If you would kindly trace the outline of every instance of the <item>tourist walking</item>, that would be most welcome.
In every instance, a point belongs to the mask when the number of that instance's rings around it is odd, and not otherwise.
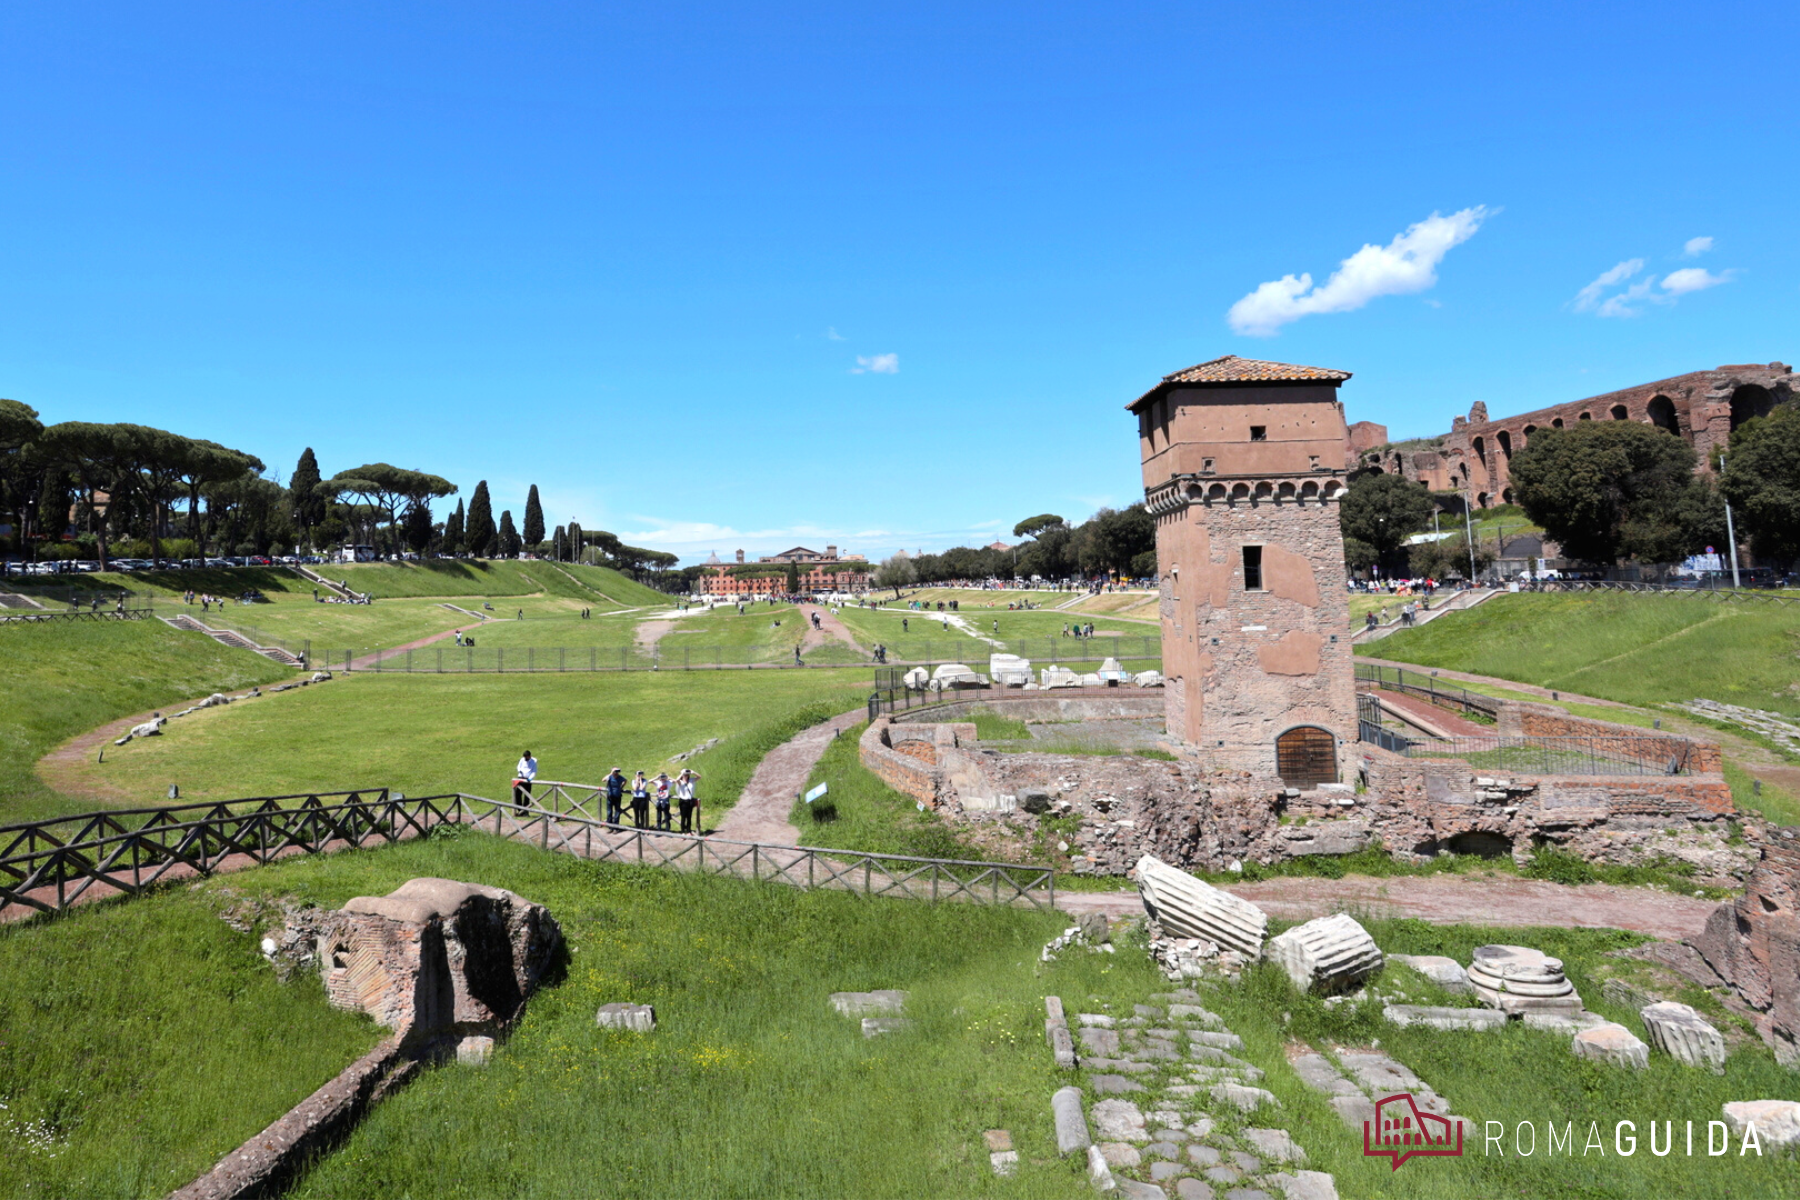
[[[671,782],[665,772],[660,772],[654,781],[654,795],[656,810],[656,829],[666,831],[671,829],[670,807],[671,799]]]
[[[649,818],[649,784],[644,771],[638,770],[632,784],[632,808],[634,823],[637,828],[641,829],[647,826]]]
[[[684,833],[698,832],[698,825],[696,815],[698,804],[696,793],[698,774],[690,769],[684,769],[676,781],[675,790],[680,816],[680,831]]]
[[[516,767],[513,782],[513,801],[515,805],[528,805],[532,798],[532,788],[538,769],[538,762],[528,748],[523,754]]]
[[[614,766],[604,781],[606,800],[606,823],[615,826],[619,825],[621,821],[624,791],[628,783],[620,767]]]

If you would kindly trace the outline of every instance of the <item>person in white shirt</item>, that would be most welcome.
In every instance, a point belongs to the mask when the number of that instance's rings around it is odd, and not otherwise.
[[[538,770],[538,763],[528,748],[524,753],[517,765],[513,782],[513,802],[518,805],[529,805],[532,798],[532,785]]]
[[[678,804],[681,822],[680,831],[684,833],[698,832],[696,816],[698,805],[696,794],[696,785],[699,775],[690,769],[683,769],[675,784],[675,793]]]

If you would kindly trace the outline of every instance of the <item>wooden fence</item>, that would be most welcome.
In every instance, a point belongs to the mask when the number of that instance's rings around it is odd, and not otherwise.
[[[134,895],[161,883],[261,865],[286,857],[392,843],[426,835],[440,825],[464,825],[502,837],[594,860],[649,865],[880,896],[1054,908],[1055,876],[1050,868],[771,845],[644,829],[614,827],[585,813],[597,790],[558,782],[544,797],[552,804],[522,806],[459,793],[413,798],[389,794],[385,788],[104,812],[0,827],[0,921],[63,911],[78,903],[121,894]]]

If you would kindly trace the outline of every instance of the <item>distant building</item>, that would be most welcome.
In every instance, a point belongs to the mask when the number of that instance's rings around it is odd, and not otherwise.
[[[703,565],[705,569],[699,580],[700,592],[705,595],[734,596],[784,594],[787,590],[787,565],[794,564],[798,572],[800,592],[836,591],[849,592],[865,590],[868,586],[870,565],[862,555],[839,554],[837,546],[830,545],[823,554],[800,545],[747,564],[744,550],[737,550],[734,563],[726,563],[714,553]]]
[[[1765,415],[1800,391],[1800,379],[1786,363],[1725,365],[1505,418],[1490,419],[1485,403],[1476,401],[1467,417],[1456,416],[1447,435],[1395,445],[1370,444],[1378,435],[1385,441],[1385,428],[1363,421],[1351,427],[1350,447],[1363,466],[1423,483],[1435,491],[1461,491],[1478,509],[1513,502],[1509,465],[1514,452],[1525,447],[1540,429],[1562,428],[1584,421],[1635,421],[1654,425],[1686,440],[1697,452],[1697,471],[1710,471],[1710,452],[1724,447],[1731,433],[1745,421]]]

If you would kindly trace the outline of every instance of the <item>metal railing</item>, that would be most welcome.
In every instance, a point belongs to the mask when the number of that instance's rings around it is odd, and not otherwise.
[[[1495,698],[1475,693],[1457,685],[1441,683],[1432,675],[1415,670],[1369,664],[1356,664],[1355,677],[1357,683],[1421,698],[1435,705],[1481,719],[1497,720],[1502,702]]]
[[[1718,586],[1715,579],[1676,584],[1621,581],[1541,581],[1528,586],[1522,585],[1521,591],[1564,592],[1596,591],[1673,596],[1699,597],[1719,602],[1748,601],[1783,604],[1800,604],[1800,593],[1777,584],[1767,588],[1735,588]]]
[[[1688,749],[1668,739],[1603,736],[1597,737],[1462,736],[1445,739],[1415,739],[1378,728],[1370,729],[1371,721],[1358,719],[1366,740],[1412,759],[1457,759],[1486,772],[1539,776],[1602,775],[1657,776],[1692,774]]]
[[[0,828],[0,919],[21,908],[47,914],[64,910],[83,899],[120,893],[134,894],[165,880],[211,874],[235,858],[245,865],[266,863],[288,855],[365,844],[372,838],[389,842],[418,835],[447,818],[435,802],[446,798],[390,799],[385,787],[350,792],[301,794],[234,801],[98,812]]]
[[[141,619],[152,614],[155,600],[149,595],[95,585],[84,587],[34,587],[24,585],[24,581],[0,580],[0,621],[39,621],[85,619]]]
[[[874,661],[869,652],[838,643],[815,647],[796,663],[790,652],[771,658],[766,648],[751,646],[660,646],[650,653],[635,645],[563,647],[497,646],[481,644],[480,627],[476,627],[474,646],[442,645],[362,651],[343,649],[321,650],[313,665],[334,670],[418,674],[469,673],[550,673],[868,666]],[[886,663],[931,667],[945,663],[965,663],[984,672],[990,653],[1014,653],[1039,665],[1103,661],[1108,658],[1141,663],[1161,661],[1161,637],[1042,638],[1006,640],[1007,651],[965,636],[952,640],[908,644],[912,657],[901,657],[890,647]]]
[[[439,826],[458,825],[588,859],[657,866],[877,896],[1052,908],[1056,899],[1053,868],[766,844],[611,825],[580,813],[456,793],[407,799],[379,788],[93,813],[0,827],[0,920],[63,911],[78,903],[116,895],[136,895],[160,883],[273,862],[284,857],[391,843],[423,836]],[[556,795],[564,803],[582,792],[590,804],[598,789],[557,782]]]
[[[311,663],[311,639],[285,639],[237,623],[215,619],[210,613],[199,616],[185,609],[165,620],[176,627],[204,633],[224,643],[260,653],[274,660],[304,668]]]

